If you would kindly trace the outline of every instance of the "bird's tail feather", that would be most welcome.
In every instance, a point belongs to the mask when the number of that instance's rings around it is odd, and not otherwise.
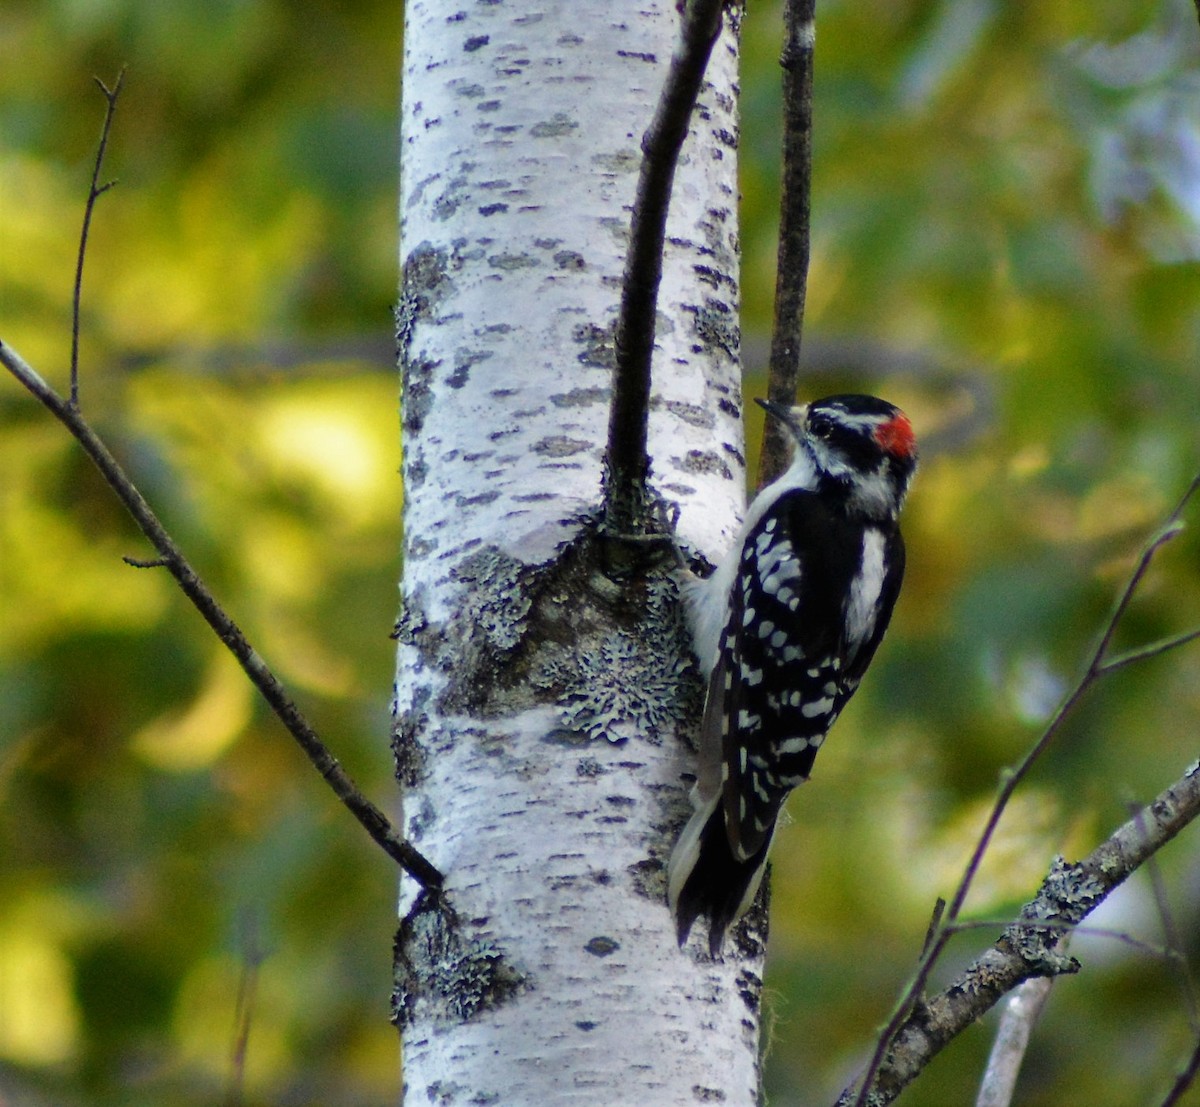
[[[696,919],[704,915],[708,921],[709,949],[713,958],[720,954],[727,931],[751,905],[761,881],[774,832],[773,824],[758,851],[745,861],[736,860],[730,845],[719,793],[702,804],[695,812],[679,838],[668,864],[668,898],[676,923],[679,945],[684,944]]]

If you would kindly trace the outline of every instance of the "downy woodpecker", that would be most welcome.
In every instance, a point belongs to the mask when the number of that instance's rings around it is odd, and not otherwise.
[[[758,402],[789,431],[794,452],[789,469],[755,497],[728,555],[707,580],[686,574],[681,587],[696,654],[709,686],[700,734],[699,772],[692,796],[695,811],[674,849],[668,867],[669,900],[681,946],[698,916],[707,918],[710,954],[719,955],[727,931],[749,907],[759,886],[781,807],[792,789],[807,780],[818,749],[863,676],[886,630],[901,584],[906,557],[897,519],[918,459],[910,420],[896,406],[866,395],[838,395],[794,407]]]

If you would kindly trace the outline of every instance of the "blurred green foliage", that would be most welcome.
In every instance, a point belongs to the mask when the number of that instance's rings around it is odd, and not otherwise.
[[[113,82],[122,63],[130,65],[104,174],[121,182],[99,202],[85,276],[82,403],[217,593],[298,696],[351,772],[385,808],[396,807],[387,743],[401,502],[396,384],[388,355],[396,275],[396,140],[401,11],[395,4],[16,2],[0,12],[0,318],[4,337],[62,388],[69,355],[69,298],[76,238],[104,103],[90,77]],[[222,648],[161,572],[129,569],[119,558],[150,551],[74,445],[6,376],[0,384],[0,1092],[5,1101],[128,1105],[220,1102],[230,1079],[239,986],[258,955],[243,1102],[395,1103],[400,1090],[396,1034],[387,1021],[396,872],[325,791]]]
[[[963,423],[965,396],[992,396],[966,441],[927,456],[907,513],[910,576],[884,653],[801,794],[776,852],[768,1091],[775,1104],[829,1101],[851,1076],[916,958],[935,896],[951,891],[1004,767],[1018,757],[1080,665],[1136,552],[1200,465],[1200,31],[1189,3],[920,0],[869,6],[830,0],[819,13],[810,331],[918,354],[930,371],[863,375],[823,360],[804,389],[874,388],[907,406],[925,439]],[[387,367],[394,294],[399,3],[153,3],[143,0],[6,0],[0,25],[0,334],[61,385],[65,377],[75,240],[104,101],[88,82],[131,65],[105,172],[122,183],[100,201],[85,278],[83,402],[196,563],[371,795],[392,802],[386,727],[400,508],[395,382]],[[0,1097],[60,1104],[214,1103],[229,1081],[238,989],[257,959],[245,1102],[394,1103],[399,1087],[395,1035],[386,1023],[395,872],[331,800],[165,576],[121,563],[146,547],[65,434],[7,378],[0,399]],[[1081,854],[1197,757],[1200,655],[1193,647],[1110,678],[1089,698],[1015,802],[969,904],[979,918],[1001,917],[1033,892],[1053,853]],[[1022,1104],[1124,1104],[1160,1097],[1190,1046],[1178,970],[1129,944],[1091,937],[1075,943],[1085,972],[1057,984],[1021,1083]],[[743,169],[745,329],[752,341],[769,327],[776,208],[778,11],[762,3],[745,21]],[[1118,637],[1129,646],[1200,624],[1200,545],[1187,533],[1160,554]],[[905,1098],[915,1105],[970,1101],[990,1039],[985,1027],[959,1041]],[[1191,831],[1160,859],[1173,918],[1195,963],[1200,916],[1200,856]],[[1161,944],[1163,924],[1146,880],[1114,902],[1104,923]],[[986,931],[957,939],[957,964],[988,939]]]

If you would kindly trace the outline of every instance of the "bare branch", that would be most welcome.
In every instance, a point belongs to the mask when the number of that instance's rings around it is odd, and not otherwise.
[[[292,701],[285,688],[213,596],[109,450],[72,403],[62,398],[12,347],[0,342],[0,362],[59,420],[78,441],[158,553],[156,560],[132,562],[141,567],[159,566],[167,569],[191,602],[238,661],[243,670],[344,805],[376,841],[421,886],[434,892],[442,886],[443,876],[419,851],[398,834],[384,814],[361,792]]]
[[[999,417],[994,368],[981,364],[961,363],[932,349],[904,349],[859,338],[822,336],[810,327],[804,333],[801,377],[841,376],[880,379],[907,378],[938,403],[943,419],[922,427],[921,454],[924,459],[963,450],[997,427]],[[109,362],[114,369],[128,374],[169,359],[175,370],[200,376],[235,376],[240,379],[258,379],[284,372],[293,377],[395,372],[394,338],[366,333],[329,339],[279,340],[206,346],[191,344],[117,352]],[[739,343],[745,367],[767,365],[771,337],[744,330]]]
[[[123,556],[122,561],[133,568],[146,569],[158,568],[167,566],[167,562],[164,558],[142,559],[129,556]]]
[[[776,280],[775,307],[767,393],[768,400],[789,405],[795,402],[799,377],[799,362],[810,253],[813,64],[815,33],[815,0],[787,0],[785,7],[785,42],[782,54],[784,122],[780,230]],[[766,422],[758,475],[760,487],[776,478],[787,465],[787,448],[784,430],[776,420]]]
[[[667,215],[675,170],[711,51],[721,28],[722,0],[689,0],[683,14],[680,41],[672,59],[653,119],[642,140],[643,155],[632,212],[629,244],[622,281],[622,293],[615,337],[616,354],[605,469],[605,516],[608,527],[620,535],[640,532],[648,466],[647,427],[656,313]]]
[[[99,185],[99,178],[118,101],[125,77],[127,67],[122,67],[112,88],[108,88],[98,77],[93,79],[105,97],[107,105],[96,154],[78,247],[72,302],[72,337],[70,371],[70,406],[78,406],[78,368],[83,267],[91,221],[97,199],[116,184],[115,180]]]
[[[884,1057],[864,1087],[847,1089],[837,1101],[840,1107],[859,1102],[878,1107],[892,1102],[945,1045],[990,1009],[1001,997],[1028,978],[1077,971],[1078,963],[1055,952],[1062,931],[1074,928],[1143,863],[1200,815],[1200,765],[1196,765],[1080,862],[1070,864],[1057,860],[1035,898],[1025,905],[1018,918],[997,941],[936,996],[920,1001],[909,999],[909,1011],[899,1023]]]

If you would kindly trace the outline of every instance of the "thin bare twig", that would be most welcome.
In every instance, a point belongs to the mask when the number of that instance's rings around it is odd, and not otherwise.
[[[122,67],[112,88],[107,87],[99,78],[93,78],[106,100],[107,106],[99,140],[84,215],[78,248],[72,300],[72,337],[70,371],[70,405],[75,408],[78,404],[78,372],[82,286],[83,270],[92,215],[98,198],[114,186],[118,181],[112,179],[101,186],[99,179],[118,100],[125,79],[126,67]]]
[[[129,556],[122,556],[123,562],[131,567],[142,569],[162,568],[167,566],[166,560],[162,558],[142,559]]]
[[[1054,930],[1095,938],[1103,938],[1125,946],[1134,951],[1169,963],[1173,968],[1186,963],[1186,955],[1165,945],[1152,943],[1135,937],[1130,932],[1104,927],[1095,927],[1055,920],[1038,919],[1036,923],[1014,923],[1006,919],[986,918],[961,920],[954,925],[951,932],[955,935],[977,930],[993,931],[1007,927],[1019,927]]]
[[[1184,1068],[1178,1075],[1172,1087],[1162,1102],[1161,1107],[1172,1107],[1181,1102],[1183,1096],[1195,1081],[1200,1072],[1200,1041],[1198,1041],[1189,1059]],[[1199,8],[1200,0],[1196,0]]]
[[[1200,1042],[1200,1005],[1197,1000],[1197,992],[1188,961],[1185,944],[1171,909],[1166,887],[1161,870],[1155,858],[1150,858],[1147,863],[1147,871],[1151,881],[1155,902],[1163,932],[1165,949],[1176,965],[1177,971],[1174,975],[1179,984],[1188,1016],[1189,1025],[1195,1038]],[[1140,817],[1140,813],[1134,813],[1135,818]]]
[[[777,263],[775,303],[767,393],[769,401],[789,405],[795,402],[799,378],[799,363],[810,254],[813,65],[815,36],[815,0],[785,0],[785,41],[781,59],[783,74],[783,153],[782,157],[780,233]],[[766,420],[758,477],[760,486],[772,481],[786,468],[788,447],[782,424],[775,420]]]
[[[362,793],[292,701],[285,688],[202,581],[141,494],[75,405],[62,398],[12,347],[0,342],[0,362],[57,418],[78,441],[159,555],[151,561],[133,563],[145,567],[160,565],[168,571],[191,602],[238,661],[244,671],[335,794],[373,838],[421,886],[434,892],[442,886],[443,877],[433,864],[397,832],[383,813]]]
[[[926,933],[921,953],[924,953],[941,933],[943,916],[947,905],[943,898],[937,897]]]
[[[78,360],[82,274],[92,213],[97,199],[116,182],[100,185],[99,176],[126,70],[122,68],[111,90],[97,78],[96,82],[108,102],[92,175],[78,251],[73,301],[73,327],[69,399],[64,399],[11,347],[0,341],[0,362],[57,418],[78,441],[159,555],[152,559],[125,558],[126,563],[138,568],[165,568],[229,650],[335,794],[373,838],[420,886],[436,894],[443,886],[443,876],[436,867],[397,832],[383,813],[361,792],[292,701],[285,688],[204,584],[142,495],[78,409]]]
[[[1104,673],[1105,658],[1119,624],[1158,550],[1182,530],[1180,516],[1200,484],[1198,473],[1161,528],[1144,546],[1133,571],[1117,599],[1083,675],[1055,710],[1042,734],[1017,765],[1006,773],[992,810],[947,912],[946,921],[951,924],[957,919],[990,842],[1012,796],[1057,735],[1066,719],[1090,688]]]
[[[1158,656],[1200,638],[1200,628],[1177,635],[1168,637],[1142,647],[1136,648],[1116,656],[1100,665],[1097,670],[1100,675],[1107,675],[1143,660]]]
[[[1178,1075],[1164,1102],[1164,1107],[1177,1103],[1200,1074],[1200,1011],[1198,1007],[1196,988],[1185,951],[1186,947],[1171,910],[1161,869],[1152,857],[1147,864],[1167,949],[1178,965],[1177,979],[1183,994],[1194,1042],[1193,1054]]]
[[[242,953],[242,966],[235,1005],[234,1034],[229,1075],[223,1107],[240,1107],[243,1101],[246,1060],[256,1001],[259,969],[266,957],[259,941],[257,922],[254,912],[244,908],[239,918]]]
[[[615,339],[616,355],[605,467],[605,520],[611,531],[622,534],[638,533],[642,523],[646,478],[648,474],[647,425],[658,291],[661,280],[665,229],[675,170],[707,64],[721,27],[722,0],[688,0],[682,18],[681,39],[673,56],[653,119],[641,142],[643,154],[633,208]]]
[[[866,1107],[887,1055],[903,1026],[910,1025],[933,968],[953,933],[972,884],[1001,819],[1014,793],[1056,737],[1067,718],[1095,682],[1105,675],[1106,657],[1119,624],[1158,550],[1181,531],[1183,511],[1200,486],[1200,474],[1197,474],[1160,529],[1144,546],[1129,578],[1117,599],[1081,678],[1056,709],[1042,733],[1017,765],[1003,774],[1002,783],[987,820],[942,920],[940,932],[931,942],[928,938],[914,976],[902,994],[877,1041],[876,1046],[853,1101],[857,1107]],[[1114,663],[1118,669],[1126,663],[1119,656]],[[1146,647],[1145,656],[1152,656],[1152,647]],[[1164,647],[1182,644],[1181,638]]]

